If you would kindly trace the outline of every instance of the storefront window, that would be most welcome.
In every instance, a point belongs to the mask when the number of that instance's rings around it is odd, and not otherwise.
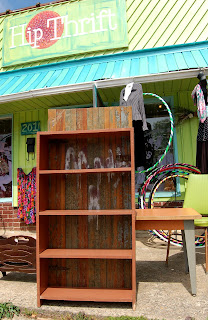
[[[145,132],[146,156],[146,168],[153,166],[162,156],[167,146],[169,140],[170,134],[170,119],[167,111],[165,106],[160,104],[149,104],[145,105],[145,109],[147,121],[147,123],[149,130]],[[174,161],[173,143],[169,149],[166,155],[160,165],[164,165],[175,162]]]
[[[147,124],[149,130],[144,132],[145,145],[146,153],[146,164],[145,169],[151,167],[160,159],[164,152],[167,146],[169,140],[170,134],[170,120],[169,115],[165,106],[159,103],[149,103],[145,105],[145,109]],[[174,152],[173,143],[172,143],[166,155],[162,161],[159,166],[170,164],[175,162],[174,157]],[[175,191],[175,182],[172,180],[168,180],[160,186],[157,191]],[[136,192],[139,188],[145,179],[148,174],[136,174]],[[152,186],[150,183],[147,191],[151,191]]]
[[[1,119],[0,120],[0,198],[11,198],[12,196],[12,119],[10,118],[3,118]]]

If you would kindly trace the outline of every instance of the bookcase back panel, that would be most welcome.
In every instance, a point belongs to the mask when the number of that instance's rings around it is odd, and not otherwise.
[[[111,289],[109,288],[120,289],[131,289],[132,274],[131,270],[132,264],[131,260],[86,259],[50,259],[48,269],[48,287],[57,287],[80,288],[104,288]]]
[[[100,173],[78,174],[64,175],[66,174],[58,174],[44,175],[40,176],[40,184],[45,187],[40,189],[40,211],[48,209],[53,210],[57,209],[76,210],[93,210],[126,209],[131,209],[131,172],[117,172],[115,173]],[[47,188],[49,196],[46,198],[46,192]]]
[[[131,236],[132,232],[132,217],[129,215],[121,215],[119,216],[49,216],[47,228],[49,232],[49,248],[58,249],[58,248],[75,249],[132,249],[132,240]]]
[[[131,166],[130,151],[130,139],[129,132],[125,132],[121,134],[120,132],[114,132],[105,136],[98,133],[93,135],[89,138],[83,137],[79,139],[75,137],[70,139],[59,139],[49,140],[48,144],[49,154],[49,163],[46,168],[42,167],[41,169],[67,169],[65,170],[74,169],[83,169],[106,168],[112,168],[129,167]]]
[[[94,210],[117,209],[131,209],[131,177],[130,173],[105,173],[101,174],[97,174],[73,175],[66,177],[66,190],[65,197],[66,209],[79,209]]]

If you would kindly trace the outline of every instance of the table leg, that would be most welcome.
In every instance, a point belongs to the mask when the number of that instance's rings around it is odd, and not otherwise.
[[[185,237],[184,230],[181,230],[182,234],[183,249],[184,251],[185,267],[185,272],[188,273],[189,273],[188,259],[187,254],[186,241]]]
[[[184,220],[184,227],[185,241],[187,256],[189,270],[190,276],[191,287],[192,295],[196,295],[196,264],[195,245],[195,232],[194,221],[192,220]]]

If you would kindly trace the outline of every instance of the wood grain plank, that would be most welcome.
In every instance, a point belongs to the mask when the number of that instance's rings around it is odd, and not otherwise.
[[[124,267],[124,288],[128,289],[132,289],[132,261],[130,260],[125,260]]]
[[[78,216],[79,239],[79,248],[88,248],[88,217],[86,216],[82,217]],[[80,259],[79,264],[80,271],[78,281],[79,282],[78,286],[85,287],[89,287],[89,273],[88,271],[89,267],[88,263],[89,259]],[[81,175],[80,179],[81,181],[81,189],[80,191],[81,197],[80,201],[81,209],[87,208],[86,207],[88,200],[88,194],[87,185],[88,175]],[[80,163],[81,168],[87,168],[87,160],[88,156],[87,151],[87,138],[83,138],[78,142],[81,154],[77,158],[81,160],[81,165]],[[80,126],[82,130],[87,130],[87,115],[88,117],[87,109],[80,109],[81,113],[80,120]]]
[[[48,131],[56,131],[56,109],[49,109],[48,112]]]
[[[65,128],[67,131],[71,131],[76,130],[76,109],[67,109],[65,115],[65,122],[66,120]]]
[[[78,236],[79,238],[78,225],[78,217],[76,216],[72,216],[70,217],[71,227],[71,247],[74,249],[78,249],[79,247],[79,241]],[[71,282],[71,286],[73,287],[77,287],[78,283],[78,263],[77,259],[69,259],[68,263],[69,269],[69,273],[73,274],[72,275],[72,277],[70,276],[67,276],[67,280],[69,281],[70,280]],[[70,277],[70,279],[68,278]]]
[[[110,127],[110,108],[104,108],[104,127],[105,129],[109,129]]]
[[[56,109],[56,130],[59,131],[64,131],[65,129],[65,109]]]
[[[100,129],[99,124],[100,124],[99,119],[99,108],[93,108],[93,129]]]
[[[109,289],[115,288],[114,285],[114,281],[115,265],[115,260],[107,260],[106,263],[107,268],[107,272],[106,287]]]
[[[116,120],[116,108],[114,107],[109,107],[110,111],[109,120],[109,127],[112,128],[116,128],[117,123]]]
[[[121,128],[128,128],[132,127],[132,108],[130,107],[120,107],[121,109]]]
[[[50,176],[49,179],[49,194],[51,195],[49,198],[49,209],[58,209],[56,199],[57,184],[57,180],[56,176]],[[49,231],[50,229],[50,241],[51,245],[54,249],[58,247],[57,238],[56,225],[57,227],[57,217],[51,217]],[[56,284],[57,282],[57,268],[56,261],[55,259],[51,259],[49,263],[49,282],[52,286]],[[57,146],[55,143],[51,143],[49,147],[49,168],[56,168],[57,166],[57,160],[56,156],[57,152]]]
[[[59,232],[61,239],[61,248],[66,248],[66,217],[64,216],[60,216],[59,219],[58,223],[60,224],[60,234]],[[60,206],[59,208],[63,210],[65,209],[65,175],[61,175],[60,188]],[[66,261],[65,259],[61,259],[62,272],[61,273],[61,286],[64,287],[66,286],[66,272],[64,271],[66,268]],[[63,168],[65,167],[65,143],[61,143],[60,146],[60,167]],[[60,131],[64,131],[65,127],[65,124],[63,124],[63,126]]]
[[[101,259],[100,262],[100,288],[107,288],[107,260],[103,259]]]
[[[87,130],[92,130],[93,128],[93,112],[94,108],[87,108]]]
[[[98,109],[98,116],[99,126],[98,124],[99,129],[104,129],[105,127],[105,107],[101,107],[99,108]]]
[[[114,107],[115,111],[115,124],[116,128],[120,128],[121,126],[121,108],[119,107]]]
[[[47,288],[43,293],[41,296],[41,299],[54,300],[79,301],[91,301],[112,302],[132,302],[132,291],[130,290],[116,290],[91,289],[85,290],[81,288],[80,289],[72,288]]]

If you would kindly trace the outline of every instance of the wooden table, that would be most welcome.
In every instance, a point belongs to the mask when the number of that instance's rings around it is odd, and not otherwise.
[[[154,209],[136,209],[136,230],[150,230],[154,229],[159,230],[182,230],[183,244],[184,248],[185,258],[186,271],[190,273],[190,278],[192,295],[196,295],[196,267],[195,244],[195,234],[194,219],[199,219],[202,217],[198,212],[191,208],[156,208]]]

